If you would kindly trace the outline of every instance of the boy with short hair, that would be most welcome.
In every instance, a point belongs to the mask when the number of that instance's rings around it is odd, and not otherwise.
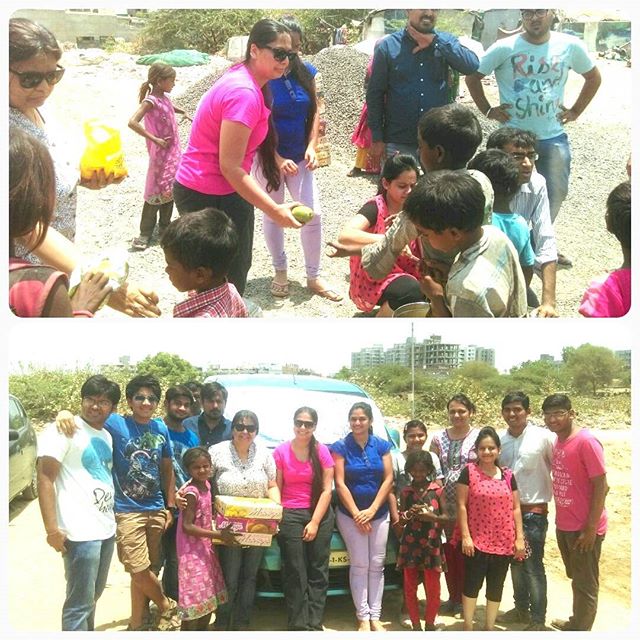
[[[557,317],[556,304],[556,286],[557,248],[555,232],[551,221],[549,201],[545,177],[536,170],[538,155],[536,151],[537,137],[532,132],[512,127],[501,127],[490,134],[486,142],[486,149],[499,149],[511,155],[518,167],[520,175],[520,188],[511,201],[511,208],[522,215],[531,228],[532,245],[536,256],[535,267],[542,281],[541,301],[539,301],[532,290],[528,289],[528,299],[530,306],[537,307],[537,317]]]
[[[580,314],[586,317],[620,317],[626,315],[629,311],[631,303],[631,187],[630,180],[620,184],[612,190],[607,199],[605,220],[607,230],[614,235],[620,243],[623,256],[623,262],[620,268],[591,282],[582,299],[579,310]]]
[[[96,603],[105,588],[115,542],[116,524],[114,512],[114,484],[111,472],[112,464],[112,437],[104,427],[106,420],[120,400],[120,387],[101,375],[94,375],[85,380],[80,392],[82,400],[80,414],[72,418],[77,431],[70,437],[60,433],[53,422],[38,435],[38,459],[37,468],[40,510],[47,535],[47,543],[62,555],[65,569],[66,596],[62,611],[62,631],[94,631]]]
[[[232,221],[225,213],[217,209],[209,207],[200,211],[187,214],[173,221],[164,232],[161,243],[167,264],[166,271],[173,285],[180,291],[189,291],[189,297],[174,307],[174,317],[248,317],[246,306],[234,285],[226,281],[229,267],[238,249],[237,233]]]
[[[603,446],[590,431],[579,426],[574,422],[576,415],[569,397],[558,393],[546,397],[542,405],[545,424],[550,431],[556,434],[557,440],[553,450],[552,465],[553,490],[556,513],[556,538],[567,576],[572,582],[573,601],[572,614],[568,620],[553,620],[551,624],[554,628],[564,631],[591,631],[597,612],[599,585],[599,564],[602,544],[607,530],[607,514],[604,502],[609,489],[606,476]]]
[[[510,155],[498,149],[490,149],[480,153],[471,160],[469,167],[485,174],[491,182],[494,193],[494,209],[491,220],[491,224],[501,230],[510,239],[517,251],[527,287],[530,283],[533,275],[533,265],[536,258],[532,248],[530,235],[527,223],[520,214],[511,210],[510,201],[519,188],[519,170]]]
[[[493,207],[493,190],[487,177],[477,171],[465,169],[467,162],[471,159],[482,140],[482,130],[477,119],[471,110],[459,104],[452,104],[441,107],[433,108],[422,116],[418,124],[418,133],[421,165],[427,174],[445,170],[454,171],[472,175],[480,184],[483,194],[483,207],[487,221],[490,219]],[[405,213],[401,212],[380,241],[361,248],[363,267],[372,278],[379,279],[385,277],[390,271],[399,256],[411,241],[420,236]],[[420,237],[426,267],[453,264],[456,253],[438,251],[425,237]]]
[[[527,314],[526,288],[516,252],[511,242],[501,231],[489,225],[483,227],[485,197],[478,181],[468,174],[454,171],[439,171],[421,178],[405,203],[405,214],[420,235],[425,237],[435,250],[458,256],[450,267],[446,281],[443,285],[430,275],[424,275],[422,282],[423,290],[431,302],[432,315],[436,317],[523,317]]]

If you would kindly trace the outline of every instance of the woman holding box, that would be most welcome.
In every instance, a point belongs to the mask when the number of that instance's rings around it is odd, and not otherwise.
[[[281,550],[283,566],[283,586],[288,616],[288,630],[323,631],[322,622],[328,585],[328,572],[331,538],[334,525],[334,515],[330,506],[334,463],[328,448],[315,440],[314,433],[318,419],[317,412],[309,407],[301,407],[294,414],[294,439],[278,446],[273,453],[276,467],[276,483],[282,495],[283,514],[278,541]]]
[[[388,498],[393,482],[392,463],[389,442],[372,434],[373,415],[370,404],[359,402],[353,405],[349,412],[350,433],[330,447],[335,461],[335,483],[340,503],[336,517],[338,528],[346,544],[350,560],[349,581],[358,621],[358,631],[385,631],[380,619],[384,586],[384,565],[389,527],[389,513]]]
[[[221,495],[256,498],[268,498],[279,504],[281,500],[276,480],[276,469],[272,455],[267,449],[254,443],[259,427],[258,417],[252,411],[243,410],[236,413],[232,421],[232,440],[210,446],[215,494]],[[255,595],[257,573],[264,553],[264,547],[234,547],[220,546],[219,558],[228,593],[228,602],[220,606],[216,615],[215,630],[243,630],[248,628]]]

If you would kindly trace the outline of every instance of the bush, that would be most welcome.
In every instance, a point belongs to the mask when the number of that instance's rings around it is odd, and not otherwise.
[[[283,16],[293,16],[301,25],[305,33],[305,54],[313,54],[330,44],[333,30],[344,23],[349,23],[351,19],[362,20],[367,13],[366,9],[325,9],[297,10],[292,13],[291,9],[264,10],[258,9],[213,9],[209,10],[167,9],[149,13],[145,26],[138,38],[137,49],[143,53],[156,53],[176,49],[194,49],[213,54],[220,53],[229,38],[236,35],[248,35],[252,27],[259,19],[267,17],[281,20]]]

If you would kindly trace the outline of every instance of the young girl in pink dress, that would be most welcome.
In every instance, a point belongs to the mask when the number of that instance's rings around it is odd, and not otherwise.
[[[181,631],[207,631],[212,612],[221,604],[227,601],[226,587],[215,549],[212,544],[212,539],[218,539],[229,545],[236,544],[234,534],[227,530],[217,531],[212,530],[212,500],[209,479],[212,473],[211,458],[207,450],[202,447],[193,447],[185,452],[182,459],[183,466],[191,477],[188,483],[180,490],[187,503],[185,509],[180,512],[176,539],[178,562],[179,594],[178,611],[182,620]]]
[[[133,241],[132,249],[146,250],[152,236],[159,209],[159,230],[160,236],[171,220],[173,205],[172,188],[181,154],[181,148],[175,112],[182,114],[190,120],[183,110],[173,105],[168,95],[175,85],[176,71],[166,63],[156,62],[151,65],[148,72],[148,80],[141,85],[139,96],[140,105],[129,121],[128,126],[146,139],[149,156],[149,163],[144,194],[144,201],[140,225],[140,236]],[[144,119],[144,126],[140,123]]]
[[[395,217],[402,209],[405,201],[417,181],[418,168],[414,158],[407,155],[395,155],[386,161],[383,168],[378,195],[363,206],[357,214],[346,223],[339,235],[339,242],[350,247],[360,247],[377,242],[383,236]],[[413,302],[424,301],[425,297],[420,289],[418,263],[405,255],[401,255],[388,275],[381,280],[373,280],[362,267],[360,255],[353,255],[350,259],[350,297],[360,311],[370,312],[378,305],[377,317],[391,317],[398,307]],[[413,256],[420,258],[422,254],[419,241],[415,239],[410,246]]]

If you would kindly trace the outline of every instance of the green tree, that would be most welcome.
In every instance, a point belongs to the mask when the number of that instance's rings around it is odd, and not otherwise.
[[[577,348],[568,355],[567,366],[571,376],[573,387],[580,392],[589,392],[595,396],[598,388],[607,387],[620,372],[621,362],[610,349],[589,344],[584,344]]]
[[[163,391],[169,386],[176,384],[180,384],[193,379],[199,380],[201,376],[201,371],[179,356],[178,355],[161,352],[153,356],[149,356],[141,361],[136,366],[136,374],[148,374],[153,375],[159,379]]]
[[[138,39],[140,51],[146,53],[156,53],[176,49],[195,49],[208,53],[215,54],[221,51],[230,36],[248,34],[253,24],[263,17],[264,12],[257,9],[214,9],[210,10],[192,9],[164,9],[149,13],[146,24]]]
[[[552,362],[539,360],[537,361],[527,361],[518,366],[511,369],[509,376],[506,377],[505,384],[506,389],[513,391],[520,390],[524,391],[528,395],[534,394],[547,395],[556,392],[564,387],[568,384],[565,368],[558,366]]]

